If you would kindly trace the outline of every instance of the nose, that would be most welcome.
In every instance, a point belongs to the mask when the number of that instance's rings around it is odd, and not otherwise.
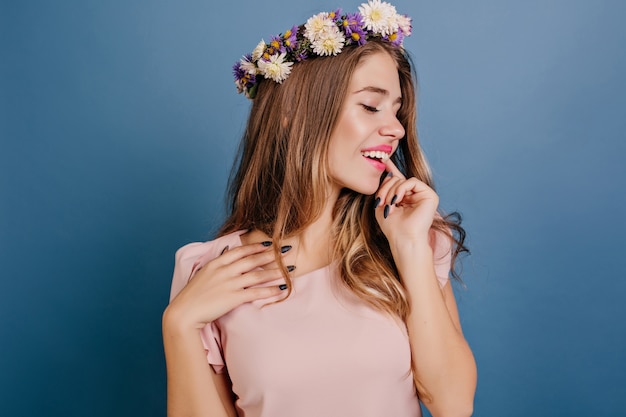
[[[395,114],[390,115],[385,119],[385,123],[381,126],[380,131],[381,136],[389,138],[393,140],[398,140],[403,138],[405,134],[405,130],[403,126],[398,119]]]

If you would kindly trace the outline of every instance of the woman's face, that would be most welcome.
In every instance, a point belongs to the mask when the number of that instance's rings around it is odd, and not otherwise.
[[[338,122],[330,138],[328,157],[329,161],[330,177],[334,192],[338,194],[343,187],[364,194],[373,194],[378,188],[381,175],[385,170],[384,160],[390,157],[398,146],[398,141],[404,137],[405,130],[397,118],[397,113],[401,105],[401,91],[398,73],[395,62],[388,54],[380,52],[362,59],[353,74],[348,88],[348,92],[339,116]]]

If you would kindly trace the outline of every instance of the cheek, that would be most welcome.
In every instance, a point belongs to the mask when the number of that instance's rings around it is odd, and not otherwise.
[[[359,146],[365,136],[363,130],[363,126],[360,126],[356,123],[345,123],[338,127],[330,142],[331,149],[333,149],[339,153],[346,154],[346,152],[353,153]]]
[[[339,120],[334,129],[329,142],[328,161],[335,161],[333,165],[339,168],[356,156],[360,156],[360,150],[368,137],[370,127],[367,122],[358,111],[344,111],[340,116]]]
[[[337,160],[343,156],[344,156],[350,140],[349,132],[347,132],[343,129],[337,128],[331,137],[328,148],[328,157],[329,161]]]

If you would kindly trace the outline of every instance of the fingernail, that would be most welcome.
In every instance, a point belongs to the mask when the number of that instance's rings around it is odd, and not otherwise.
[[[265,241],[261,242],[262,245],[266,247],[268,247],[272,245],[272,242],[270,241]]]
[[[385,205],[384,209],[384,213],[383,213],[385,220],[388,217],[389,213],[390,207],[389,205]]]
[[[390,203],[390,205],[393,205],[397,199],[397,195],[394,195]]]
[[[388,172],[387,177],[392,177],[393,176],[392,172]]]
[[[375,200],[374,204],[374,208],[377,208],[379,205],[381,200],[380,197],[377,197]]]
[[[294,265],[288,265],[287,268],[288,272],[291,272],[295,270],[296,268],[296,266]]]
[[[227,246],[224,247],[220,254],[221,255],[225,253],[229,248],[228,244]]]
[[[287,289],[287,285],[286,284],[282,284],[277,287],[281,290],[285,290]]]
[[[281,253],[285,253],[291,249],[292,249],[292,246],[290,245],[286,245],[281,247]]]

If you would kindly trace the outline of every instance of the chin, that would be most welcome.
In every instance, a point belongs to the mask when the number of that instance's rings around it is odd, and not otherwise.
[[[356,178],[351,178],[352,181],[335,181],[335,184],[339,186],[340,189],[344,189],[353,191],[353,192],[365,195],[372,195],[378,191],[380,184],[380,179],[372,177],[373,178],[362,178],[358,182]]]
[[[373,195],[377,191],[379,187],[379,183],[377,183],[373,185],[364,185],[349,187],[345,187],[357,193],[365,195]]]

